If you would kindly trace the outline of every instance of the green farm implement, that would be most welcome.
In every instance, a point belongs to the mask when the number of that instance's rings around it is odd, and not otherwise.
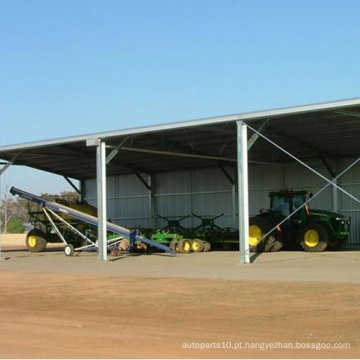
[[[224,215],[223,213],[214,217],[205,217],[192,213],[192,215],[184,216],[178,219],[168,218],[158,215],[158,217],[166,221],[165,227],[152,233],[150,237],[152,240],[161,244],[165,244],[175,251],[180,253],[201,252],[208,252],[211,248],[218,249],[238,248],[238,232],[231,230],[222,228],[215,223],[216,219]],[[197,218],[201,221],[199,225],[193,228],[186,228],[180,223],[184,220],[191,217]]]
[[[168,246],[175,251],[180,253],[201,252],[205,252],[210,250],[210,244],[203,240],[194,236],[194,232],[182,226],[181,222],[191,216],[184,216],[179,219],[168,218],[158,215],[158,217],[166,221],[165,227],[155,232],[151,235],[151,240]]]

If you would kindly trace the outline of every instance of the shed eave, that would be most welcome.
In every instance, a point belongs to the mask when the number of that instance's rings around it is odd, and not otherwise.
[[[347,99],[335,101],[318,103],[306,105],[287,107],[261,111],[250,112],[206,118],[148,126],[131,128],[127,129],[95,133],[38,141],[10,145],[0,146],[0,152],[19,150],[42,147],[52,145],[58,145],[85,141],[90,138],[95,138],[108,139],[113,137],[137,135],[140,134],[161,131],[167,131],[190,127],[209,125],[214,125],[224,123],[239,121],[251,122],[259,119],[284,116],[298,114],[302,114],[315,111],[321,111],[338,110],[355,106],[360,106],[360,98]]]

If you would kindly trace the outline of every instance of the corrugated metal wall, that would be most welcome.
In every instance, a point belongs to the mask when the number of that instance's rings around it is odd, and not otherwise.
[[[222,227],[236,227],[237,221],[237,205],[235,188],[219,168],[206,169],[158,174],[152,179],[155,190],[153,194],[153,212],[165,217],[180,218],[193,213],[205,217],[213,217],[223,213],[224,215],[216,220],[216,224]],[[149,191],[135,175],[109,177],[107,182],[108,204],[108,216],[113,222],[130,227],[161,227],[165,225],[165,221],[157,217],[151,218],[151,197]],[[310,193],[314,194],[326,184],[324,180],[299,164],[293,164],[285,166],[249,165],[249,194],[250,216],[257,214],[260,208],[269,208],[268,192],[274,191],[288,187],[294,190],[306,189]],[[338,200],[339,210],[352,218],[352,235],[347,248],[360,248],[360,205],[338,190]],[[360,198],[360,164],[339,179],[339,185],[356,196]],[[310,203],[310,207],[333,210],[333,189],[329,186]],[[96,206],[96,181],[92,179],[85,182],[85,199],[90,203]],[[195,227],[201,222],[197,219],[193,217],[183,220],[182,225],[186,227]],[[313,165],[314,169],[329,177],[323,165]],[[350,162],[345,161],[339,165],[340,172]],[[226,169],[230,175],[234,176],[233,169]],[[150,181],[147,175],[142,175],[146,181]]]
[[[220,214],[225,214],[216,223],[223,227],[231,227],[233,224],[233,217],[232,186],[229,181],[219,168],[212,169],[198,170],[183,172],[176,172],[169,174],[160,174],[155,177],[156,184],[155,203],[156,213],[166,217],[169,216],[180,217],[193,214],[205,217],[213,217]],[[184,227],[193,227],[200,224],[200,221],[193,217],[183,221]],[[156,224],[162,226],[166,224],[161,220]],[[233,177],[233,170],[231,174]]]
[[[108,218],[115,223],[130,227],[149,227],[149,211],[150,211],[148,190],[135,175],[127,175],[125,176],[118,176],[108,177],[107,182],[107,204]],[[96,206],[96,179],[92,179],[85,182],[85,200],[89,202],[92,205]]]
[[[154,213],[165,217],[180,218],[193,213],[205,217],[213,217],[220,214],[225,214],[217,220],[217,224],[223,227],[231,227],[235,224],[234,213],[235,206],[232,185],[220,169],[210,169],[167,173],[155,175],[152,181],[156,184],[153,196]],[[132,227],[151,227],[154,221],[154,227],[162,227],[167,223],[159,217],[151,218],[150,213],[150,204],[151,200],[149,191],[135,175],[108,177],[107,184],[108,216],[113,222]],[[96,180],[92,179],[85,182],[85,200],[96,207]],[[199,225],[200,221],[194,217],[183,220],[182,225],[186,227],[193,227]],[[142,175],[145,180],[149,181],[148,175]],[[233,171],[229,170],[231,175],[234,176]]]
[[[284,188],[284,181],[283,166],[255,165],[249,165],[249,212],[251,217],[258,214],[261,208],[269,208],[269,199],[268,195],[270,191],[275,191]]]

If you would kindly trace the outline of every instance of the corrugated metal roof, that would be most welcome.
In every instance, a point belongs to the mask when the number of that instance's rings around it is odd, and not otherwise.
[[[348,100],[231,115],[137,128],[92,134],[0,147],[0,159],[10,160],[17,154],[16,164],[24,165],[79,179],[93,178],[96,173],[95,148],[86,146],[86,140],[90,138],[103,138],[109,146],[115,147],[125,141],[124,146],[117,155],[108,165],[108,175],[132,173],[153,173],[175,170],[216,166],[220,164],[236,166],[236,121],[241,120],[256,128],[266,119],[270,120],[263,133],[277,143],[303,160],[315,159],[320,157],[334,159],[360,155],[360,98]],[[255,162],[284,163],[291,159],[260,137],[249,152],[249,160]]]
[[[206,118],[176,122],[162,124],[142,127],[138,127],[105,132],[101,132],[68,137],[51,139],[4,146],[0,146],[0,152],[15,149],[25,149],[33,147],[39,147],[57,144],[63,144],[81,141],[85,141],[90,138],[97,138],[106,139],[114,137],[128,136],[146,133],[179,129],[190,127],[217,124],[241,120],[245,121],[256,120],[263,118],[286,115],[299,114],[315,111],[338,109],[346,107],[360,106],[360,98],[353,98],[344,100],[289,107],[260,111],[250,112]]]

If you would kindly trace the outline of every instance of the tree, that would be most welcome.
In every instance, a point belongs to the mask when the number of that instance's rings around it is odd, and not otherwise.
[[[14,197],[10,195],[8,188],[7,187],[0,202],[0,208],[1,226],[2,224],[1,232],[8,232],[8,224],[9,220],[13,217],[18,219],[22,222],[27,222],[29,218],[28,217],[28,213],[26,207],[27,202],[20,199]]]
[[[17,233],[15,234],[23,233],[25,230],[25,228],[23,224],[23,221],[18,218],[14,217],[11,217],[8,222],[7,225],[7,232],[12,234]]]
[[[79,199],[79,195],[75,192],[68,191],[66,192],[62,192],[59,194],[55,194],[43,193],[39,196],[42,198],[49,201],[65,203],[75,203]]]
[[[6,190],[4,193],[0,202],[0,218],[2,227],[1,227],[0,231],[5,233],[9,231],[8,226],[9,221],[12,217],[20,220],[23,222],[28,222],[30,221],[28,213],[30,211],[42,211],[38,204],[33,203],[19,197],[10,195],[8,187]],[[76,202],[78,198],[78,194],[75,192],[62,192],[59,194],[43,194],[39,195],[46,200],[51,201],[57,201],[65,204],[66,205],[72,202]]]

